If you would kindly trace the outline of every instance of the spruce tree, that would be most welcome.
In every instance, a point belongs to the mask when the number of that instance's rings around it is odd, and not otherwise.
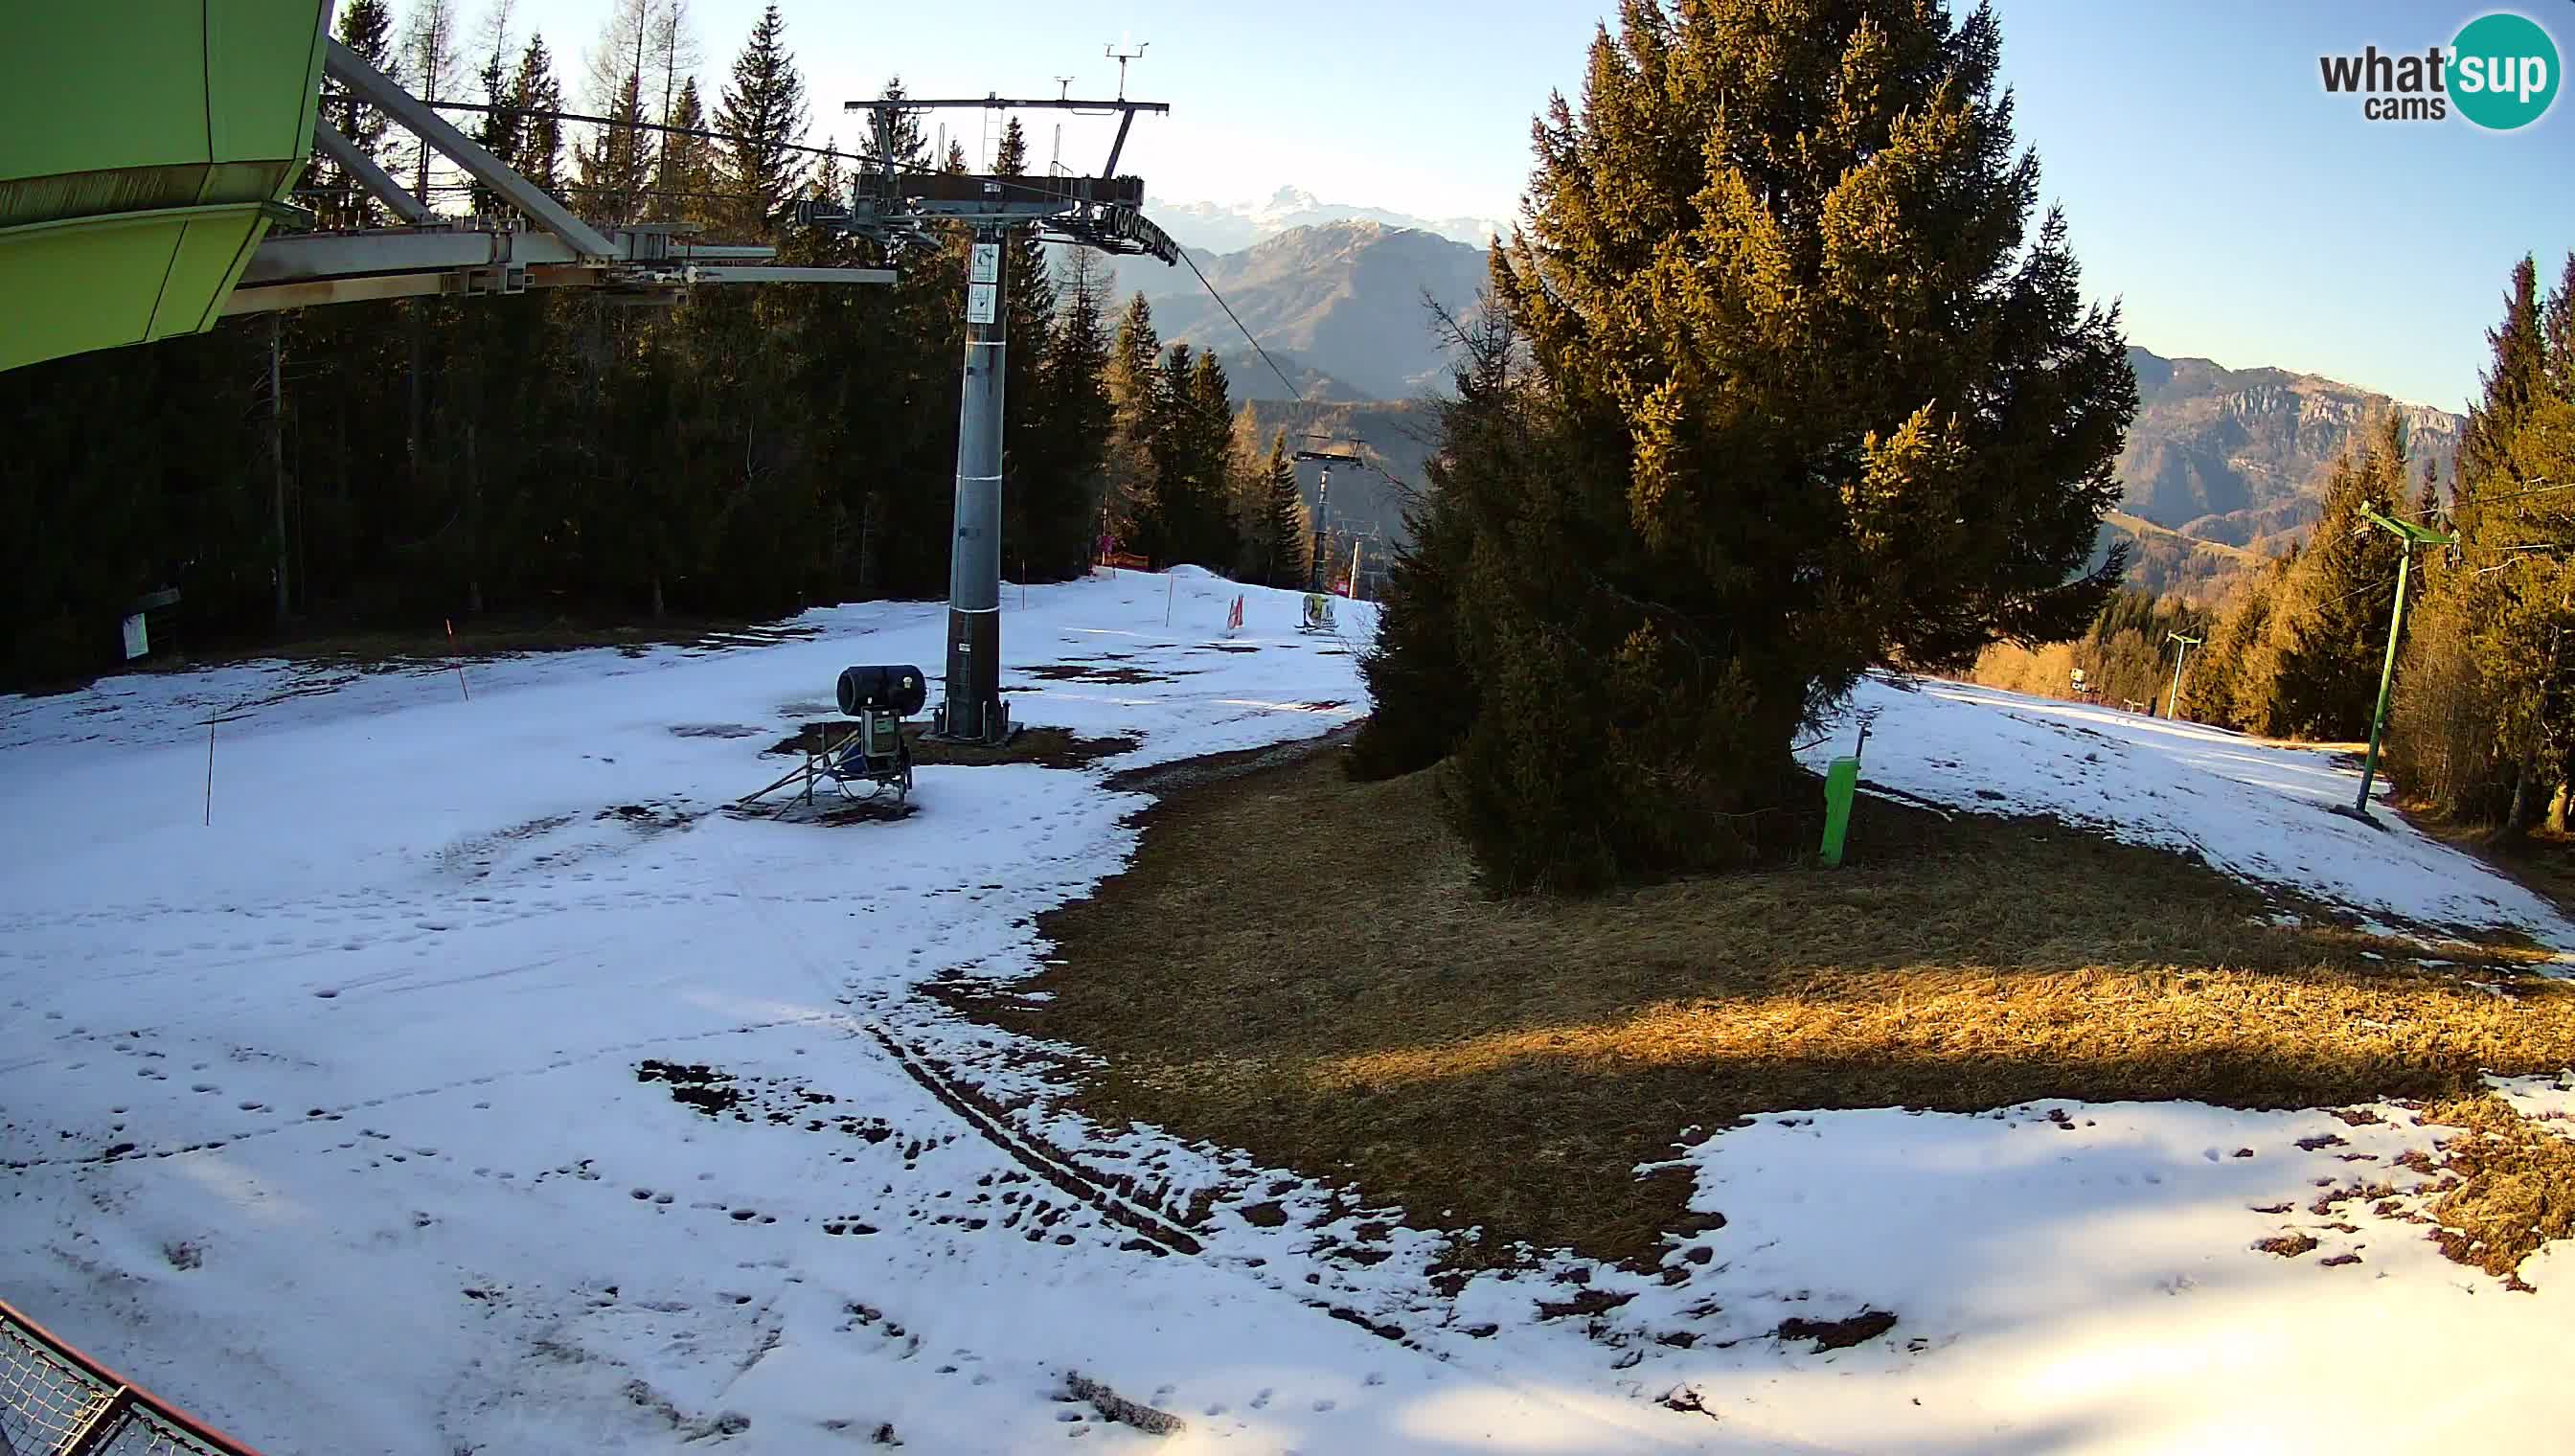
[[[2365,737],[2384,656],[2402,542],[2363,516],[2364,507],[2385,515],[2398,509],[2407,481],[2404,427],[2392,411],[2381,418],[2365,443],[2357,438],[2330,469],[2321,518],[2269,602],[2263,635],[2245,656],[2235,688],[2235,703],[2250,729],[2275,736],[2348,740]]]
[[[1528,347],[1540,450],[1459,474],[1473,541],[1457,608],[1482,709],[1460,751],[1455,816],[1494,885],[1592,887],[1621,877],[1738,862],[1781,817],[1763,812],[1809,792],[1792,770],[1789,746],[1873,665],[1964,666],[1989,642],[2079,634],[2121,575],[2122,553],[2085,573],[2136,394],[2115,310],[2084,307],[2064,221],[2051,211],[2035,226],[2038,162],[2014,142],[2012,98],[1996,89],[2000,31],[1989,8],[1956,19],[1939,0],[1849,0],[1782,13],[1774,0],[1623,1],[1618,32],[1597,37],[1579,107],[1558,97],[1535,129],[1527,225],[1494,264],[1491,292]]]
[[[1029,513],[1032,574],[1042,580],[1061,580],[1080,575],[1091,562],[1107,487],[1106,470],[1114,417],[1108,384],[1111,344],[1105,313],[1105,275],[1091,250],[1075,249],[1044,351],[1044,396],[1048,403],[1046,453],[1062,484],[1051,497],[1032,503]]]
[[[809,168],[802,154],[791,149],[803,142],[809,123],[803,80],[785,43],[784,24],[777,4],[770,3],[732,66],[731,78],[720,97],[714,129],[725,135],[718,164],[726,190],[737,198],[732,224],[749,239],[771,237],[793,200],[801,195]]]
[[[591,144],[575,144],[576,190],[582,214],[615,226],[639,221],[643,213],[655,151],[640,125],[645,120],[640,73],[630,72],[618,81],[606,114],[608,121]]]
[[[1478,718],[1478,685],[1467,667],[1468,647],[1460,603],[1474,542],[1474,523],[1468,512],[1470,484],[1497,479],[1547,457],[1538,432],[1546,420],[1545,402],[1533,393],[1520,364],[1517,336],[1505,314],[1485,309],[1458,332],[1462,358],[1453,375],[1454,394],[1437,406],[1439,450],[1424,466],[1424,491],[1404,512],[1407,545],[1392,562],[1380,600],[1378,632],[1358,664],[1376,710],[1361,724],[1347,763],[1351,777],[1376,780],[1425,768],[1453,752]]]
[[[2526,256],[2514,266],[2506,293],[2504,319],[2487,334],[2493,361],[2483,376],[2483,398],[2471,407],[2460,445],[2458,469],[2463,498],[2469,500],[2505,467],[2509,441],[2527,413],[2540,384],[2546,363],[2534,258]]]
[[[1152,555],[1155,546],[1147,540],[1159,508],[1154,435],[1160,416],[1161,377],[1156,365],[1162,350],[1147,298],[1140,292],[1131,297],[1121,315],[1106,368],[1105,382],[1112,413],[1106,502],[1109,532],[1126,550]]]
[[[726,202],[717,173],[716,143],[677,132],[663,136],[653,186],[653,214],[662,218],[719,227],[726,221]],[[694,78],[683,80],[666,124],[687,131],[706,131],[707,123]]]
[[[354,176],[317,150],[309,167],[310,187],[318,194],[316,208],[324,228],[351,229],[375,226],[387,215]],[[336,38],[381,72],[392,69],[392,18],[383,0],[352,0],[341,12]],[[393,165],[388,150],[389,119],[379,110],[345,95],[324,100],[320,114],[361,152],[383,166]]]
[[[1310,520],[1286,442],[1286,431],[1275,431],[1269,452],[1258,472],[1263,535],[1268,549],[1259,580],[1273,587],[1300,587],[1306,582],[1310,563]]]
[[[520,59],[510,84],[512,103],[526,118],[513,163],[523,176],[560,200],[566,195],[562,174],[563,158],[562,124],[554,114],[563,111],[563,93],[542,33],[533,34]]]

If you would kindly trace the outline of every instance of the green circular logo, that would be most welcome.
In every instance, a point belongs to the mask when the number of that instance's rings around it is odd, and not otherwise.
[[[2521,15],[2501,12],[2482,16],[2463,27],[2453,43],[2448,91],[2459,112],[2474,124],[2493,130],[2513,130],[2534,122],[2548,110],[2560,86],[2559,52],[2549,34],[2538,23]]]

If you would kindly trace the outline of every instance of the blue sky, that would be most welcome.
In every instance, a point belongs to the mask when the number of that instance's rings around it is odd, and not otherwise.
[[[2510,262],[2535,251],[2550,276],[2575,242],[2575,95],[2526,132],[2488,133],[2465,123],[2367,123],[2355,98],[2325,96],[2317,78],[2320,52],[2422,51],[2494,6],[2438,0],[2172,0],[2141,5],[1998,0],[2022,140],[2040,152],[2046,196],[2065,205],[2091,293],[2122,299],[2131,340],[2159,353],[2300,369],[2456,410],[2471,397]],[[1426,216],[1512,216],[1527,169],[1526,127],[1551,88],[1575,86],[1601,3],[1315,0],[1281,8],[1116,0],[1093,5],[940,5],[784,0],[788,29],[814,97],[818,131],[856,138],[838,107],[900,71],[915,93],[1055,95],[1055,77],[1073,75],[1077,94],[1115,90],[1106,41],[1149,41],[1130,90],[1174,105],[1171,117],[1140,121],[1123,166],[1169,200],[1249,201],[1285,186]],[[518,27],[543,26],[571,81],[608,8],[604,0],[516,0]],[[690,0],[711,94],[761,8],[756,0]],[[2517,0],[2516,8],[2543,21],[2575,65],[2575,0]],[[1095,167],[1107,147],[1097,122],[1067,124],[1065,160]],[[971,152],[981,150],[979,113],[951,116]],[[1052,120],[1035,127],[1042,156],[1052,144]]]

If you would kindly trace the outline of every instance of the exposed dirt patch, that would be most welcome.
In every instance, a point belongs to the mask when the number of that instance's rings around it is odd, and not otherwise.
[[[732,1077],[705,1064],[676,1064],[654,1059],[647,1059],[637,1066],[637,1080],[648,1083],[660,1082],[668,1086],[673,1099],[711,1116],[719,1116],[733,1110],[741,1101],[741,1092],[734,1086]]]
[[[2310,1235],[2292,1232],[2260,1240],[2252,1246],[2257,1250],[2293,1259],[2311,1251],[2318,1246],[2318,1241]]]
[[[764,730],[756,726],[716,724],[674,725],[669,730],[676,736],[699,738],[738,738],[758,735]]]
[[[1150,673],[1131,668],[1107,668],[1074,663],[1039,666],[1025,670],[1030,677],[1048,681],[1074,682],[1115,686],[1139,686],[1177,681],[1177,677],[1191,675],[1186,673]]]
[[[1438,813],[1438,770],[1378,784],[1346,782],[1335,737],[1116,775],[1112,785],[1163,793],[1136,861],[1094,896],[1041,919],[1064,962],[1011,990],[1052,992],[1042,1004],[951,993],[981,1017],[1105,1053],[1077,1100],[1104,1120],[1140,1119],[1332,1180],[1484,1232],[1454,1263],[1509,1261],[1514,1240],[1649,1266],[1668,1256],[1688,1180],[1637,1179],[1634,1167],[1668,1159],[1675,1135],[1764,1111],[1893,1105],[1968,1112],[2044,1100],[2192,1099],[2248,1108],[2331,1107],[2474,1092],[2481,1072],[2521,1073],[2575,1065],[2575,985],[2518,975],[2510,1001],[2409,961],[2417,946],[2317,920],[2276,924],[2281,899],[2183,858],[2041,819],[1931,812],[1863,795],[1844,869],[1779,868],[1663,884],[1584,902],[1488,899]]]
[[[1800,1317],[1784,1321],[1775,1333],[1779,1340],[1813,1340],[1817,1353],[1855,1346],[1880,1337],[1897,1324],[1899,1318],[1892,1312],[1864,1309],[1858,1313],[1839,1320],[1811,1320]]]
[[[928,736],[928,725],[907,723],[903,731],[916,765],[982,766],[1003,763],[1031,763],[1054,768],[1078,768],[1137,748],[1140,740],[1130,735],[1081,736],[1064,728],[1044,726],[1024,727],[1007,742],[998,746],[947,742]],[[820,751],[843,740],[861,728],[855,721],[832,719],[808,722],[764,751],[764,756]]]

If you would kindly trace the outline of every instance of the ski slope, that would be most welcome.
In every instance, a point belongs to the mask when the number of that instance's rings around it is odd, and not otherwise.
[[[2360,765],[2353,754],[2271,743],[2201,725],[1939,681],[1873,677],[1863,681],[1833,731],[1803,754],[1813,767],[1852,749],[1858,719],[1873,716],[1862,766],[1862,784],[1891,788],[1930,802],[1978,811],[2038,813],[2096,828],[2116,838],[2189,853],[2238,878],[2327,901],[2389,929],[2515,928],[2561,951],[2575,950],[2575,924],[2516,882],[2422,833],[2385,804],[2387,781],[2373,785],[2376,827],[2332,810],[2357,798]]]
[[[1230,583],[1129,574],[1015,595],[1002,630],[1017,717],[1137,744],[1088,768],[923,766],[912,818],[831,827],[723,811],[785,766],[760,750],[830,704],[843,665],[942,660],[943,608],[891,603],[810,613],[762,645],[568,653],[471,665],[361,674],[274,664],[108,680],[80,694],[0,705],[0,1293],[134,1377],[270,1452],[911,1451],[1464,1452],[2288,1449],[2348,1442],[2509,1447],[2575,1419],[2575,1396],[2543,1366],[2568,1323],[2563,1252],[2531,1261],[2532,1296],[2446,1262],[2402,1224],[2341,1236],[2361,1265],[2279,1260],[2246,1247],[2284,1222],[2253,1207],[2304,1198],[2419,1132],[2179,1104],[2048,1104],[1987,1114],[1783,1113],[1713,1135],[1675,1127],[1673,1158],[1725,1225],[1676,1240],[1663,1270],[1637,1274],[1559,1257],[1452,1286],[1433,1279],[1437,1221],[1146,1127],[1095,1127],[1062,1103],[1070,1052],[963,1020],[923,988],[943,974],[1009,985],[1049,954],[1033,920],[1118,870],[1137,842],[1118,770],[1323,733],[1363,709],[1355,662],[1373,615],[1343,603],[1340,638],[1296,634],[1294,595],[1249,590],[1245,630],[1222,634]],[[2329,757],[1975,690],[1871,683],[1867,782],[1939,802],[2074,815],[2398,921],[2517,919],[2554,941],[2564,928],[2467,859],[2397,831],[2339,830],[2319,808],[2348,773]],[[1850,1349],[1772,1337],[1784,1318],[1840,1319],[1875,1307],[1900,1320]],[[1075,1373],[1186,1423],[1153,1436],[1067,1396]],[[2536,1110],[2575,1102],[2542,1078],[2511,1088]],[[1575,1281],[1624,1302],[1567,1316]]]

